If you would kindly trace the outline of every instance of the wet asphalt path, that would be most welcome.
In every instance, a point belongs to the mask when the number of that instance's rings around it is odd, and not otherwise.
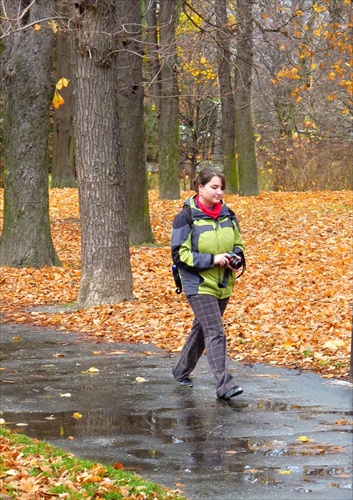
[[[8,427],[73,452],[78,456],[106,463],[120,463],[147,478],[171,488],[179,488],[189,499],[256,500],[352,500],[352,384],[332,379],[324,379],[314,373],[304,373],[262,365],[249,365],[231,362],[231,368],[245,393],[230,403],[216,400],[214,382],[204,356],[194,372],[194,388],[181,387],[172,379],[173,356],[150,345],[134,345],[99,342],[81,335],[28,326],[1,324],[1,416]],[[73,413],[80,413],[83,418],[75,419]]]

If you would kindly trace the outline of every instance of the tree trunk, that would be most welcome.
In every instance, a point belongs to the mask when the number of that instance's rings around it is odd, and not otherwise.
[[[237,40],[237,54],[235,72],[235,89],[236,143],[237,147],[240,194],[244,196],[259,195],[258,178],[253,127],[251,113],[251,91],[252,69],[252,57],[253,51],[252,42],[253,32],[252,11],[254,0],[237,0],[238,25]]]
[[[72,20],[80,28],[73,32],[74,86],[74,123],[76,162],[78,179],[82,237],[82,270],[78,302],[79,307],[88,307],[108,303],[116,303],[133,299],[128,234],[127,208],[125,192],[125,174],[121,146],[118,133],[118,119],[116,103],[116,38],[117,0],[102,0],[94,5],[89,0],[78,3],[71,1],[72,9],[71,14]]]
[[[51,89],[51,60],[54,37],[52,30],[42,26],[40,30],[35,30],[31,27],[16,31],[4,38],[4,51],[2,55],[2,77],[4,105],[5,157],[6,169],[4,187],[4,222],[0,245],[0,266],[24,267],[57,266],[61,265],[53,246],[50,230],[48,184],[48,142]],[[14,27],[18,29],[29,23],[34,23],[38,20],[50,17],[54,10],[54,0],[38,0],[29,6],[28,2],[16,0],[6,0],[3,4],[8,19],[20,19]],[[27,10],[24,16],[18,17],[26,6]]]
[[[150,86],[152,90],[151,96],[155,103],[158,114],[159,111],[161,88],[160,63],[158,53],[158,28],[156,0],[146,0],[145,3],[146,7],[146,11],[145,15],[146,19],[146,52],[148,56],[150,76]]]
[[[175,31],[176,33],[177,4],[176,0],[163,0],[160,2],[159,25],[160,40],[161,86],[161,97],[159,107],[158,134],[159,138],[159,198],[171,200],[180,198],[179,171],[179,115],[178,117],[179,99],[176,48]]]
[[[69,86],[59,91],[65,101],[64,105],[55,110],[53,125],[53,157],[51,173],[51,187],[55,188],[78,187],[75,176],[74,155],[74,146],[72,116],[72,94],[71,71],[71,45],[67,34],[61,32],[57,32],[56,59],[57,63],[56,80],[65,78],[70,81]],[[57,8],[59,13],[64,15],[68,11],[58,3]]]
[[[144,113],[144,96],[142,70],[142,60],[143,54],[141,29],[141,0],[125,0],[125,2],[120,2],[118,16],[121,21],[119,41],[120,47],[117,63],[118,67],[117,71],[118,87],[117,102],[120,130],[120,135],[126,174],[128,212],[129,230],[129,240],[131,245],[140,245],[145,242],[154,242],[149,215],[148,184],[146,164]]]
[[[224,171],[228,193],[237,193],[239,188],[235,144],[235,110],[234,97],[231,79],[230,34],[227,29],[227,4],[226,0],[215,0],[215,8],[216,20],[218,27],[217,33],[219,58],[218,76],[221,100],[222,134],[223,160],[224,164]]]
[[[213,160],[216,162],[223,162],[223,156],[222,135],[222,125],[221,106],[217,111],[217,116],[215,132],[214,138],[213,149]]]

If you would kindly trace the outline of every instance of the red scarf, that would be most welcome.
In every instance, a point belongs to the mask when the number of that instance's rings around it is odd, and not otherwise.
[[[212,208],[209,208],[202,204],[199,199],[199,194],[198,196],[197,194],[196,199],[197,204],[199,207],[205,214],[214,219],[217,219],[221,212],[222,208],[222,203],[220,202],[216,203]]]

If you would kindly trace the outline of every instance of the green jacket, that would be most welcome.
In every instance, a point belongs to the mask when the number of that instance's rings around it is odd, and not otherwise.
[[[235,214],[222,202],[222,211],[216,220],[206,215],[197,205],[195,195],[185,201],[184,208],[174,219],[171,240],[172,261],[178,266],[185,295],[210,294],[222,299],[231,296],[235,281],[235,272],[223,267],[214,265],[214,256],[221,253],[233,252],[239,255],[244,259],[244,247],[238,223]]]

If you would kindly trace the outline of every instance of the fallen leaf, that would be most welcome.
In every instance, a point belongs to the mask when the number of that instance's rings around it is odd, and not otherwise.
[[[100,477],[99,475],[91,474],[90,474],[85,477],[81,479],[82,484],[97,483],[98,481],[98,483],[102,481],[102,477]]]
[[[14,476],[18,474],[20,472],[17,470],[13,469],[9,469],[3,472],[5,473],[5,474],[10,476]]]
[[[352,426],[353,425],[353,421],[349,421],[349,420],[343,418],[343,419],[335,421],[335,424],[338,425],[348,425]]]
[[[323,345],[324,348],[329,349],[336,350],[343,346],[344,344],[344,342],[342,340],[338,339],[336,340],[332,340],[326,341]]]
[[[293,349],[297,346],[297,342],[292,340],[286,340],[284,346],[287,349]]]
[[[33,495],[35,495],[39,488],[38,480],[34,477],[30,476],[26,477],[22,477],[18,485],[18,489],[27,493]]]
[[[307,436],[299,436],[297,440],[301,441],[302,442],[314,442],[314,439],[306,437]]]
[[[92,367],[87,370],[81,373],[92,374],[99,373],[99,369],[95,367]]]

